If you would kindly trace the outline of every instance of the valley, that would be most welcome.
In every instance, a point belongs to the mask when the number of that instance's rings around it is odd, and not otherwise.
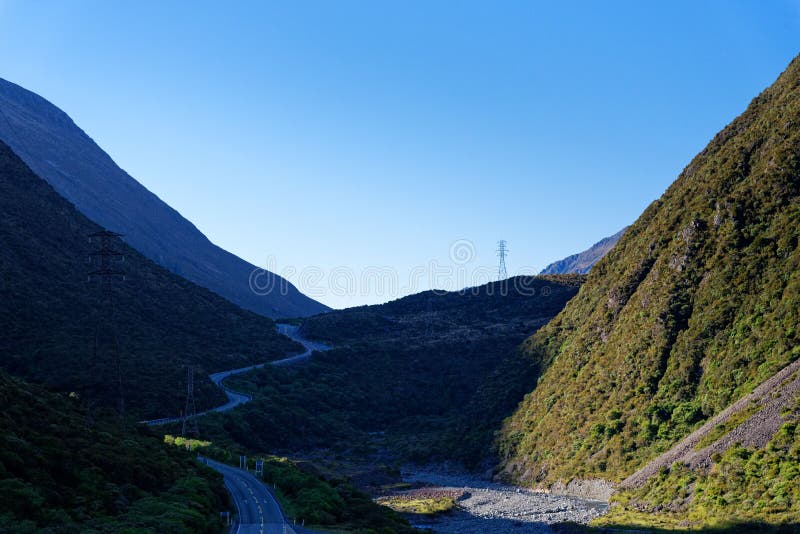
[[[605,502],[557,496],[487,481],[466,472],[458,474],[444,474],[431,471],[408,471],[404,469],[392,484],[400,486],[417,486],[418,490],[386,491],[374,486],[365,486],[366,491],[377,492],[379,503],[391,500],[402,502],[420,492],[424,495],[443,493],[453,495],[455,510],[450,513],[412,519],[412,526],[444,533],[517,532],[522,528],[527,532],[550,532],[548,524],[565,522],[586,523],[605,511]],[[236,502],[239,519],[238,532],[284,532],[284,526],[291,531],[292,526],[284,517],[279,506],[267,489],[253,475],[209,459],[201,458],[201,462],[225,475],[226,486]],[[201,417],[212,412],[223,412],[252,400],[251,396],[225,386],[222,381],[228,377],[262,368],[264,363],[252,367],[216,373],[210,379],[224,390],[229,399],[228,403],[196,415]],[[279,324],[279,331],[306,347],[306,352],[274,361],[265,365],[280,366],[298,364],[312,357],[313,352],[331,349],[326,345],[309,341],[298,333],[298,326]],[[165,418],[142,423],[152,426],[178,423],[181,418]],[[312,456],[308,460],[314,463],[320,461]],[[261,492],[257,497],[252,491]],[[342,468],[334,463],[334,469]],[[263,506],[270,511],[264,513]]]
[[[305,364],[284,367],[268,366],[249,374],[232,377],[225,383],[234,389],[252,396],[253,400],[227,419],[211,416],[205,426],[213,441],[239,443],[253,450],[297,453],[325,448],[360,455],[384,455],[415,462],[453,458],[475,467],[486,461],[490,427],[498,423],[504,409],[510,414],[518,399],[536,378],[538,369],[514,351],[517,344],[525,338],[526,333],[546,323],[579,288],[583,278],[579,275],[520,278],[519,285],[531,289],[527,293],[512,289],[515,281],[497,282],[459,292],[418,294],[386,304],[330,313],[306,320],[300,330],[302,336],[333,346],[330,350],[318,353]]]
[[[335,475],[362,480],[365,485],[361,488],[377,496],[377,503],[404,502],[421,494],[424,502],[430,494],[452,494],[454,510],[431,517],[410,515],[412,526],[444,533],[515,532],[550,532],[548,525],[555,523],[586,523],[602,514],[606,508],[605,502],[547,494],[485,480],[465,472],[454,474],[441,467],[446,472],[420,471],[407,466],[396,476],[377,475],[384,485],[375,482],[375,473],[371,473],[372,465],[344,467],[342,463],[325,461],[331,454],[325,451],[317,451],[313,454],[299,455],[316,467],[327,464]],[[263,528],[264,532],[279,531],[286,522],[279,507],[267,490],[261,487],[261,497],[245,497],[252,488],[261,484],[252,476],[213,460],[203,459],[205,463],[226,476],[226,485],[234,496],[238,507],[247,507],[247,514],[238,513],[241,518],[241,532]],[[306,351],[298,355],[270,362],[271,366],[299,365],[321,351],[332,349],[328,345],[312,342],[302,336],[297,326],[280,324],[278,330],[305,346]],[[217,373],[211,377],[212,381],[223,388],[230,399],[229,403],[197,416],[227,411],[232,403],[243,404],[252,400],[252,396],[232,389],[222,383],[225,378],[265,367],[260,364],[252,367]],[[144,422],[149,425],[175,423],[177,418]],[[380,489],[387,486],[414,487],[418,489],[396,491]],[[268,514],[261,512],[261,505],[266,502],[273,511]],[[346,456],[344,460],[363,462],[368,458]],[[376,458],[378,465],[390,458]],[[361,477],[354,475],[361,470]],[[379,437],[374,443],[382,441]]]
[[[724,4],[564,7],[555,3],[495,6],[274,5],[269,3],[148,6],[0,2],[1,58],[10,75],[69,107],[70,114],[24,86],[0,78],[0,534],[435,534],[800,533],[800,55],[796,55],[800,18],[782,4],[732,2]]]
[[[556,317],[533,324],[536,311],[521,304],[527,301],[548,310],[543,300],[520,301],[499,290],[412,296],[382,305],[330,313],[305,319],[301,333],[332,345],[333,349],[284,375],[267,368],[235,380],[236,387],[253,395],[253,406],[264,409],[242,414],[242,425],[228,423],[210,430],[218,441],[233,440],[253,448],[299,454],[310,451],[395,465],[454,462],[491,478],[548,491],[612,499],[609,514],[595,522],[604,525],[672,526],[757,524],[763,530],[794,524],[797,508],[794,469],[783,467],[796,450],[795,324],[797,305],[797,131],[792,125],[798,110],[798,59],[694,160],[662,198],[652,204],[586,278],[538,278],[530,282],[577,290],[552,311]],[[720,479],[729,464],[756,470],[739,478],[759,499],[739,494]],[[756,472],[781,490],[763,490]],[[756,508],[736,510],[731,503],[750,503]],[[523,331],[538,330],[525,340]]]

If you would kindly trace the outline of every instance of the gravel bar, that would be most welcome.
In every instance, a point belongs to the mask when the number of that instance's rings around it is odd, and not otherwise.
[[[550,524],[570,521],[584,524],[604,513],[607,507],[604,502],[536,492],[527,489],[486,481],[470,475],[446,474],[428,471],[403,472],[403,479],[410,483],[424,484],[432,489],[444,491],[457,491],[464,494],[457,500],[458,510],[450,514],[442,514],[429,519],[412,518],[412,524],[417,527],[430,529],[438,533],[525,533],[551,533]]]

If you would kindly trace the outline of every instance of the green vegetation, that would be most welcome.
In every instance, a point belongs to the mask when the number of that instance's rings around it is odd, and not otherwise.
[[[421,293],[383,305],[351,309],[310,318],[303,325],[304,334],[336,346],[301,365],[260,370],[230,378],[229,386],[252,393],[253,401],[230,413],[209,415],[203,422],[211,442],[166,436],[162,443],[138,429],[123,435],[101,417],[90,427],[80,409],[87,394],[111,405],[117,373],[111,358],[92,358],[93,324],[104,321],[99,290],[85,283],[86,234],[99,230],[0,145],[0,366],[68,394],[53,394],[0,374],[3,432],[0,436],[0,527],[13,531],[104,532],[217,532],[224,494],[219,477],[192,460],[192,451],[226,458],[225,446],[264,451],[332,449],[339,455],[424,461],[446,459],[484,468],[492,465],[487,450],[493,437],[505,476],[516,482],[540,485],[577,478],[601,478],[619,482],[800,355],[800,61],[797,57],[781,77],[709,143],[658,201],[654,202],[585,280],[579,276],[523,277],[448,294]],[[141,417],[180,411],[184,363],[196,363],[201,379],[209,372],[279,357],[297,346],[276,333],[273,322],[244,311],[169,273],[123,245],[129,279],[114,288],[128,404]],[[658,529],[704,529],[709,532],[753,528],[795,529],[800,523],[800,432],[794,412],[782,414],[789,420],[762,450],[735,446],[715,456],[707,472],[677,464],[653,477],[641,488],[620,493],[598,526],[642,526]],[[267,456],[265,474],[289,515],[310,524],[352,531],[410,532],[407,522],[336,476],[324,475],[308,463]],[[451,498],[389,499],[394,508],[430,514],[454,506]],[[755,404],[718,427],[697,446],[703,447],[726,434],[759,409]],[[221,393],[203,378],[196,389],[202,408],[222,399]]]
[[[212,372],[277,358],[300,347],[275,331],[274,322],[234,306],[217,295],[164,270],[121,242],[119,246],[125,253],[126,280],[114,284],[115,318],[109,322],[99,282],[87,283],[88,255],[97,245],[88,243],[87,234],[101,230],[30,171],[5,144],[0,143],[0,325],[0,366],[15,375],[63,391],[75,391],[84,398],[88,394],[101,404],[115,404],[117,371],[109,351],[109,338],[101,337],[101,358],[93,358],[94,324],[117,325],[126,399],[129,411],[143,418],[178,414],[183,406],[186,364],[197,364],[196,393],[199,409],[226,400],[223,394],[205,376]]]
[[[230,463],[238,456],[207,441],[166,435],[160,440],[143,429],[132,429],[122,436],[116,422],[98,421],[90,428],[78,400],[67,395],[52,393],[12,378],[0,370],[0,400],[4,407],[0,420],[1,427],[9,430],[0,435],[0,532],[130,532],[215,533],[223,531],[218,512],[231,507],[220,475],[194,460],[198,448],[203,454]],[[266,457],[264,479],[267,484],[276,486],[275,493],[288,517],[343,532],[362,532],[409,533],[414,531],[401,516],[387,508],[375,504],[371,498],[342,479],[321,476],[308,462],[297,462],[277,457]]]
[[[735,446],[715,458],[715,463],[708,473],[692,471],[679,464],[651,478],[642,488],[615,495],[609,514],[596,521],[598,525],[627,525],[669,527],[724,526],[737,523],[752,524],[758,522],[776,525],[800,526],[800,426],[795,422],[785,424],[764,449],[753,449]]]
[[[0,435],[0,532],[116,533],[120,532],[222,533],[218,512],[227,507],[227,496],[220,476],[196,462],[191,453],[160,443],[158,439],[133,429],[121,435],[116,424],[98,421],[90,428],[78,401],[66,395],[53,393],[13,378],[0,370],[0,428],[4,429]]]
[[[553,321],[523,343],[523,356],[545,371],[536,385],[504,424],[496,442],[504,473],[514,481],[542,486],[560,480],[595,477],[620,481],[800,355],[800,135],[800,58],[796,58],[773,86],[762,93],[693,160],[661,198],[650,205],[609,254],[595,266],[578,294]],[[737,500],[727,496],[713,504],[696,496],[718,516],[735,511]],[[735,479],[729,491],[747,496],[749,479]],[[677,485],[662,488],[666,498],[675,498]],[[738,464],[732,456],[725,465]]]
[[[677,532],[689,531],[695,534],[796,534],[800,526],[796,524],[777,525],[761,522],[738,522],[732,521],[720,523],[718,526],[693,527],[672,522],[667,522],[656,525],[653,520],[650,525],[638,527],[625,523],[602,526],[590,526],[572,523],[564,523],[552,525],[555,534],[612,534],[625,533],[648,534],[663,534]]]
[[[388,509],[375,504],[370,497],[343,480],[321,478],[310,464],[294,462],[287,459],[275,456],[264,458],[264,481],[275,484],[277,494],[287,515],[298,520],[304,519],[306,524],[324,527],[334,527],[340,531],[362,531],[366,529],[383,532],[402,533],[414,531],[402,517]]]
[[[333,343],[335,349],[317,354],[304,365],[264,369],[229,379],[228,386],[252,393],[254,401],[229,414],[209,416],[203,423],[212,440],[218,443],[238,443],[254,451],[291,451],[334,448],[345,454],[367,458],[371,452],[390,450],[396,456],[416,461],[434,458],[457,459],[474,466],[486,457],[494,430],[505,413],[509,413],[537,378],[525,369],[510,375],[494,390],[481,385],[500,370],[526,335],[549,321],[577,291],[583,276],[525,277],[461,292],[443,294],[421,293],[383,305],[340,311],[310,318],[303,327],[307,336]],[[528,294],[513,289],[526,286]]]
[[[206,448],[212,445],[211,441],[207,441],[191,438],[187,438],[179,436],[173,436],[168,434],[164,436],[164,443],[178,447],[182,447],[187,450],[191,451]]]
[[[386,506],[398,512],[420,515],[432,515],[451,512],[456,506],[455,501],[452,497],[446,496],[423,496],[419,497],[400,495],[392,495],[394,496],[380,498],[376,501],[381,505]]]

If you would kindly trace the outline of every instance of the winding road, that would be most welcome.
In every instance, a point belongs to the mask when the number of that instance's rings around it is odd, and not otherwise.
[[[295,534],[306,531],[296,529],[287,522],[279,505],[266,486],[251,473],[198,455],[199,460],[223,475],[225,485],[237,508],[236,521],[231,529],[231,534]],[[196,418],[212,412],[224,412],[252,400],[251,396],[228,388],[224,382],[228,377],[261,368],[266,365],[283,366],[309,359],[314,351],[323,351],[331,348],[323,344],[307,340],[300,335],[298,326],[278,324],[278,332],[303,345],[305,349],[302,353],[278,360],[220,372],[209,375],[210,380],[224,391],[228,399],[226,403],[197,414]],[[183,417],[169,417],[140,422],[150,426],[181,422]]]
[[[277,324],[278,332],[303,345],[305,350],[301,353],[278,360],[253,365],[215,373],[209,375],[210,380],[224,391],[228,399],[226,403],[202,412],[197,413],[195,417],[200,417],[213,412],[224,412],[253,400],[251,396],[231,389],[225,386],[224,380],[231,376],[248,372],[268,365],[283,366],[292,364],[309,359],[314,351],[323,351],[331,348],[321,343],[310,341],[300,335],[298,326],[286,324]],[[178,416],[141,421],[139,423],[154,426],[175,423],[183,421],[182,417]]]

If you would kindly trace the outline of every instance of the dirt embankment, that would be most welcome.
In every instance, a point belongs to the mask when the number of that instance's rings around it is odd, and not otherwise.
[[[763,448],[785,421],[784,413],[794,408],[800,389],[800,359],[784,368],[746,395],[715,416],[672,448],[623,481],[619,488],[638,488],[662,468],[668,468],[676,462],[682,462],[692,468],[707,468],[712,464],[711,457],[714,453],[721,453],[737,443],[754,448]],[[734,418],[747,410],[753,413],[709,444],[699,447],[707,436],[712,435],[716,428],[729,422]]]

